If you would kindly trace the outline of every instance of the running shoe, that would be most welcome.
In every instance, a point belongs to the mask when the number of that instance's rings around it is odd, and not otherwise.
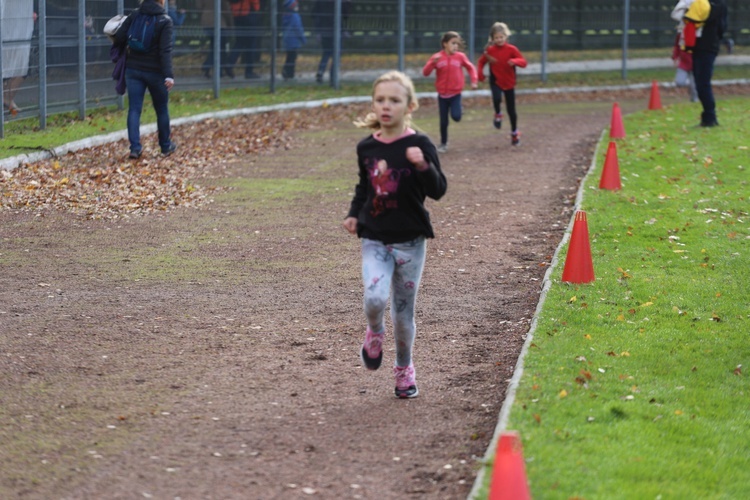
[[[406,367],[394,366],[394,372],[396,383],[395,392],[395,396],[402,399],[409,398],[413,398],[418,396],[418,391],[415,380],[415,370],[412,363]]]
[[[517,131],[512,132],[511,137],[511,144],[514,146],[518,146],[520,143],[520,139],[521,135],[520,131],[515,130]]]
[[[361,358],[365,367],[370,370],[376,370],[380,367],[382,360],[382,344],[384,336],[384,332],[379,334],[374,333],[368,326],[366,333],[365,340],[361,349]]]
[[[503,114],[502,113],[497,113],[494,115],[493,124],[496,129],[501,129],[502,125]]]

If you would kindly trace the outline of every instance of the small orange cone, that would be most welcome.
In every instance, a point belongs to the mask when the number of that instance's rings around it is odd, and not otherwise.
[[[513,431],[501,433],[497,448],[489,490],[488,500],[532,500],[527,480],[519,433]]]
[[[610,132],[610,138],[624,138],[626,135],[621,114],[621,110],[618,103],[614,102],[613,106],[611,119]]]
[[[610,141],[606,155],[599,187],[601,189],[618,190],[622,188],[621,184],[617,154],[616,142]]]
[[[653,80],[652,82],[650,98],[648,108],[650,110],[658,110],[662,109],[662,107],[658,85],[657,81]]]
[[[563,282],[583,284],[591,282],[595,280],[588,231],[586,215],[585,211],[577,211],[575,217],[574,223],[562,277]]]

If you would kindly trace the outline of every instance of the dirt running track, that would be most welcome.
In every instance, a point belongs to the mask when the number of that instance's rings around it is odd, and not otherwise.
[[[539,102],[526,96],[519,99],[523,145],[511,148],[507,130],[495,131],[487,99],[466,100],[464,121],[450,124],[450,152],[440,157],[450,185],[444,200],[429,203],[437,237],[428,243],[428,259],[418,305],[418,334],[414,357],[421,396],[411,401],[393,398],[393,347],[386,350],[382,369],[372,373],[361,368],[358,353],[364,330],[358,241],[340,228],[356,178],[354,146],[363,133],[346,121],[297,133],[291,148],[207,170],[205,182],[233,186],[208,206],[110,221],[94,221],[59,212],[35,213],[0,211],[0,497],[28,499],[127,499],[466,498],[493,433],[505,390],[539,298],[543,275],[570,219],[578,183],[590,164],[594,144],[610,119],[612,96],[590,95],[568,103]],[[417,113],[417,124],[435,138],[438,125],[434,103],[426,102]],[[625,113],[644,107],[648,96],[636,93],[622,106]]]

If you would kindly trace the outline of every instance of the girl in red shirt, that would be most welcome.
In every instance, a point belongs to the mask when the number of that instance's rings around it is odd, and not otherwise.
[[[437,151],[444,154],[447,150],[449,115],[455,122],[459,122],[462,116],[461,93],[464,87],[465,81],[463,71],[464,67],[470,76],[472,90],[477,88],[477,73],[476,69],[463,52],[459,52],[464,42],[457,32],[449,31],[442,36],[441,43],[443,50],[432,55],[423,69],[423,75],[428,76],[436,69],[436,80],[435,84],[438,96],[441,141]]]
[[[520,133],[517,128],[517,116],[515,102],[516,67],[527,67],[527,62],[517,47],[507,42],[511,32],[505,23],[497,22],[491,26],[488,44],[478,62],[479,81],[484,81],[483,67],[489,63],[490,69],[490,86],[495,114],[493,120],[495,128],[500,129],[502,125],[502,118],[501,105],[504,93],[506,101],[506,107],[511,123],[511,145],[520,145]]]

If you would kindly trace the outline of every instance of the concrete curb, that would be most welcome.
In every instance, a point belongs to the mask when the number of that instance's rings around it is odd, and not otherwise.
[[[370,96],[355,96],[331,99],[297,102],[268,106],[264,106],[211,112],[172,120],[171,125],[176,126],[199,122],[209,118],[220,119],[249,114],[254,114],[272,111],[315,108],[325,105],[347,104],[365,102],[370,101]],[[36,162],[63,155],[83,149],[94,147],[128,138],[127,131],[123,130],[116,132],[92,137],[76,141],[48,150],[14,156],[0,160],[0,169],[12,170],[23,164]],[[553,94],[626,90],[634,90],[650,88],[650,83],[607,86],[546,88],[519,90],[516,94]],[[711,82],[714,86],[735,85],[750,85],[750,79],[736,79]],[[475,90],[462,92],[465,97],[478,97],[491,95],[489,90]],[[141,126],[141,135],[157,132],[156,123]],[[435,98],[435,92],[417,93],[418,98]],[[675,87],[674,82],[659,84],[664,88]]]

